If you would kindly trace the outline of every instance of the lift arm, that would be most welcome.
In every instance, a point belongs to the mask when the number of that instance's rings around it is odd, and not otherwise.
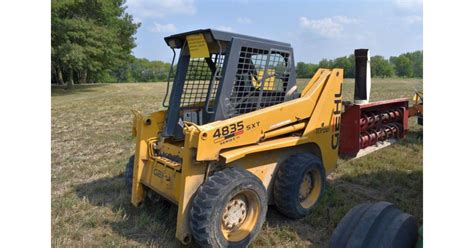
[[[195,134],[192,147],[196,148],[196,160],[200,161],[217,160],[221,151],[232,148],[241,147],[246,145],[257,144],[263,140],[301,130],[305,132],[319,128],[326,130],[332,130],[331,123],[333,112],[334,101],[328,101],[332,103],[327,112],[330,116],[318,116],[318,119],[329,120],[322,124],[311,120],[315,108],[322,99],[327,98],[332,100],[335,92],[339,92],[343,77],[343,73],[342,69],[336,69],[332,70],[324,69],[319,69],[315,74],[303,91],[301,97],[296,99],[265,108],[229,119],[223,121],[219,121],[200,126],[191,125],[186,128],[194,128],[198,130]]]

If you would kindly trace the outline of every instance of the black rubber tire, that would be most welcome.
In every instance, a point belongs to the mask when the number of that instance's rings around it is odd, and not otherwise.
[[[206,247],[247,247],[259,232],[264,222],[267,211],[267,202],[266,191],[261,181],[257,177],[243,169],[236,167],[231,167],[215,173],[206,180],[199,188],[193,200],[190,214],[191,228],[194,239],[199,246]],[[257,195],[261,210],[254,227],[245,238],[237,242],[227,240],[221,230],[221,220],[222,212],[225,206],[231,199],[235,195],[243,189],[253,191]]]
[[[131,192],[133,178],[133,174],[134,166],[135,155],[131,155],[129,159],[124,172],[125,187],[127,188],[127,192]]]
[[[353,248],[363,247],[372,248],[384,247],[389,248],[401,248],[414,247],[417,240],[417,224],[415,218],[408,214],[403,212],[391,203],[385,202],[380,202],[371,204],[362,204],[353,208],[344,216],[333,233],[329,245],[330,248],[350,247]]]
[[[295,219],[303,218],[309,214],[311,209],[319,202],[325,190],[326,184],[326,174],[320,158],[310,153],[293,154],[287,159],[286,159],[278,170],[273,189],[273,194],[275,205],[280,212],[290,218]],[[299,193],[299,189],[305,175],[308,171],[313,169],[317,170],[319,173],[321,185],[321,190],[317,200],[310,208],[305,208],[300,204]]]

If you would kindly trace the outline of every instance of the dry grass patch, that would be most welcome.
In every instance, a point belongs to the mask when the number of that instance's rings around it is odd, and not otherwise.
[[[125,165],[134,148],[131,132],[132,115],[129,109],[138,109],[144,112],[151,112],[160,109],[166,86],[163,82],[145,84],[113,84],[86,86],[80,86],[68,92],[58,88],[52,88],[52,179],[52,243],[54,247],[89,247],[93,246],[108,247],[176,247],[181,246],[174,238],[177,207],[165,202],[139,208],[132,207],[122,177]],[[321,204],[307,218],[296,221],[287,219],[270,206],[265,226],[252,246],[295,247],[324,246],[338,222],[350,208],[361,202],[384,200],[393,202],[406,211],[415,215],[419,222],[423,222],[422,207],[422,142],[415,137],[422,131],[412,119],[410,123],[412,130],[404,141],[355,161],[344,163],[330,176],[328,189]],[[389,79],[373,79],[372,100],[378,100],[412,96],[414,87],[422,89],[421,80]],[[352,99],[353,80],[346,80],[343,90],[345,99]],[[299,86],[308,80],[298,80]]]

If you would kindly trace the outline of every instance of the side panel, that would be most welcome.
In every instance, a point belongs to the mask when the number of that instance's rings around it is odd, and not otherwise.
[[[189,225],[189,213],[191,206],[191,201],[193,196],[199,187],[203,182],[207,166],[203,163],[195,163],[193,157],[196,150],[191,147],[196,129],[194,126],[184,128],[185,138],[183,153],[183,160],[181,176],[181,180],[179,181],[179,185],[175,185],[179,190],[177,219],[176,230],[176,238],[186,245],[191,241],[191,231]]]
[[[360,105],[349,106],[345,107],[345,110],[342,116],[341,129],[341,137],[340,148],[339,153],[345,155],[350,155],[355,156],[359,149],[360,124]]]
[[[132,133],[136,135],[136,142],[135,157],[132,186],[132,197],[131,201],[133,205],[138,206],[140,202],[144,199],[144,191],[143,186],[140,182],[142,181],[141,177],[145,175],[144,172],[144,168],[145,164],[148,159],[148,150],[147,141],[148,139],[156,137],[158,133],[162,130],[166,113],[165,111],[159,111],[161,112],[156,112],[149,115],[143,115],[135,111],[134,124],[135,129]]]
[[[340,137],[341,118],[342,108],[342,93],[343,71],[342,69],[333,69],[331,74],[324,87],[323,92],[319,98],[303,135],[307,137],[314,142],[318,144],[322,154],[324,154],[323,159],[323,163],[327,174],[331,173],[336,167]]]
[[[157,161],[151,159],[145,162],[143,171],[140,182],[158,193],[163,196],[167,199],[176,204],[178,203],[178,199],[180,190],[178,186],[180,185],[181,173],[162,164]]]

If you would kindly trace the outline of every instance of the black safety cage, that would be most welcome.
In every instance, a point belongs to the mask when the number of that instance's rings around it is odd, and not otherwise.
[[[191,109],[204,107],[209,112],[213,110],[216,95],[220,80],[220,75],[225,55],[213,53],[214,54],[210,54],[210,58],[194,58],[190,59],[184,83],[183,92],[181,96],[180,107],[185,109],[190,107]],[[207,104],[207,106],[203,106],[202,104]]]
[[[172,137],[176,140],[183,139],[182,129],[185,121],[191,122],[200,125],[233,117],[284,102],[290,98],[287,94],[290,88],[294,86],[296,82],[292,48],[289,44],[253,37],[208,29],[169,36],[164,39],[172,49],[181,49],[171,92],[169,99],[169,106],[163,137]],[[185,36],[197,33],[203,33],[209,49],[209,58],[191,58]],[[170,75],[175,72],[171,69]]]

